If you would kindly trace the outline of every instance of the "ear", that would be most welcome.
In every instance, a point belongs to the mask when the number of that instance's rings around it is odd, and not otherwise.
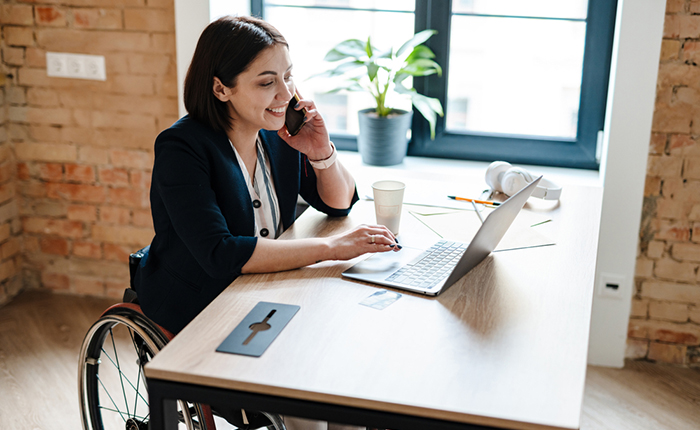
[[[213,77],[213,93],[217,99],[223,102],[228,102],[232,94],[231,89],[226,86],[222,83],[218,77]]]

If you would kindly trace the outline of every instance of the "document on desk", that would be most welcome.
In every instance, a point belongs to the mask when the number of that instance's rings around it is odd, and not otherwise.
[[[436,234],[436,239],[443,238],[469,243],[479,229],[481,222],[474,212],[441,210],[437,208],[429,208],[413,206],[408,206],[409,215],[412,216]],[[511,227],[493,252],[543,246],[553,245],[557,242],[550,237],[552,231],[551,220],[540,214],[531,214],[522,210]],[[481,215],[485,218],[491,210],[487,208],[479,207],[482,211]]]

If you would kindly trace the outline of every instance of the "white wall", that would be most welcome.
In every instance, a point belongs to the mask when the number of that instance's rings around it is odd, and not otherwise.
[[[605,129],[603,157],[600,172],[604,185],[603,205],[598,253],[597,280],[604,274],[621,279],[621,299],[594,295],[588,360],[590,364],[623,367],[628,323],[634,284],[634,274],[649,142],[665,9],[665,0],[619,0]],[[226,8],[232,13],[249,14],[248,0],[226,0],[226,6],[221,6],[223,0],[175,0],[177,53],[180,114],[185,114],[182,98],[182,84],[199,35],[211,18],[226,13]]]
[[[603,158],[600,169],[604,186],[603,202],[598,252],[596,292],[594,296],[588,358],[588,364],[623,367],[631,300],[634,289],[634,279],[648,150],[649,146],[665,11],[665,0],[623,0],[618,3],[618,9],[608,101],[606,115]],[[619,298],[601,296],[600,292],[604,287],[603,278],[606,274],[621,281]]]

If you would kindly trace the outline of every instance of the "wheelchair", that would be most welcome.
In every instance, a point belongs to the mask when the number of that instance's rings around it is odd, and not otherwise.
[[[130,285],[125,291],[123,302],[110,306],[90,328],[85,337],[80,350],[78,375],[80,408],[84,430],[108,430],[112,429],[147,430],[149,419],[148,395],[143,367],[175,336],[149,319],[142,313],[134,287],[134,274],[142,258],[148,254],[149,246],[129,255]],[[273,430],[286,430],[281,418],[274,414],[238,410],[234,413],[229,412],[225,415],[218,414],[208,406],[179,400],[177,404],[178,429],[197,430],[216,430],[215,415],[220,416],[236,428],[243,430],[263,428]]]

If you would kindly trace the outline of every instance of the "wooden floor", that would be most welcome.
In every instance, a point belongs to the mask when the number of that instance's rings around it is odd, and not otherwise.
[[[21,294],[8,304],[0,308],[0,429],[28,429],[75,430],[81,427],[78,408],[77,385],[78,351],[83,337],[88,328],[111,302],[109,300],[58,295],[40,291],[29,291]],[[596,429],[675,430],[700,429],[700,370],[652,364],[645,362],[628,362],[624,370],[588,367],[581,426],[583,430]]]

